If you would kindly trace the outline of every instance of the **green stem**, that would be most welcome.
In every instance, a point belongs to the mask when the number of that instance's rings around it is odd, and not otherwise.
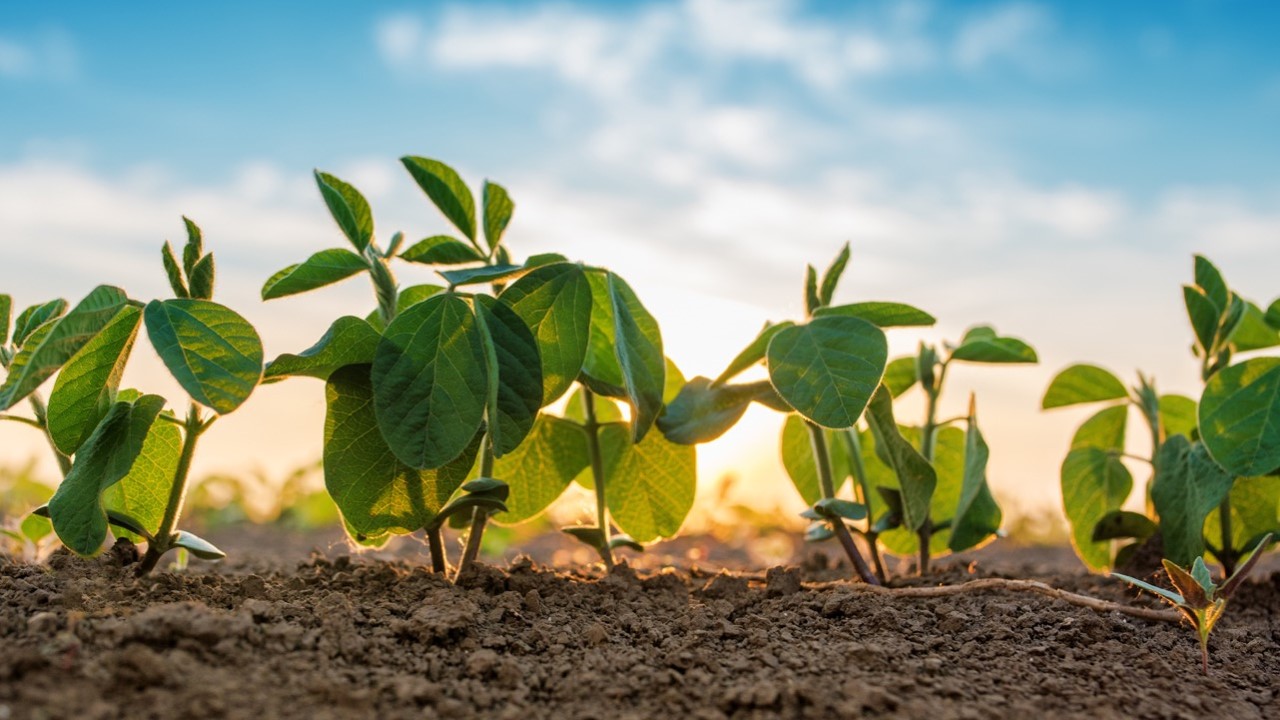
[[[936,452],[936,439],[939,426],[937,421],[938,405],[941,392],[950,361],[949,357],[946,361],[940,363],[935,382],[932,387],[925,387],[926,395],[926,407],[925,422],[921,432],[921,455],[932,465]],[[929,572],[930,558],[930,546],[933,528],[931,517],[927,513],[917,533],[919,549],[918,575],[924,575]]]
[[[591,467],[596,496],[597,526],[600,531],[601,544],[597,549],[607,569],[612,569],[614,565],[611,546],[610,529],[607,514],[607,501],[603,459],[598,436],[600,425],[597,419],[594,406],[595,395],[589,388],[582,386],[583,400],[585,408],[585,425],[591,462]]]
[[[173,479],[167,504],[159,527],[148,547],[143,559],[137,571],[138,576],[144,576],[154,569],[163,555],[173,548],[174,531],[181,514],[187,488],[188,477],[197,442],[209,425],[201,416],[199,406],[193,402],[190,406],[185,426],[184,440],[178,464]]]
[[[805,424],[809,431],[814,458],[824,499],[835,499],[835,490],[831,467],[830,455],[827,445],[824,429],[806,419]],[[842,519],[829,520],[830,526],[860,578],[868,584],[875,585],[880,583],[871,571]]]
[[[455,579],[459,577],[473,565],[478,557],[482,541],[484,529],[490,512],[487,508],[473,507],[471,526]],[[482,445],[481,463],[479,471],[479,478],[491,478],[493,474],[494,458],[494,453],[491,436],[487,432]]]
[[[385,325],[389,325],[396,315],[397,311],[399,289],[395,278],[386,259],[374,250],[370,250],[366,255],[369,262],[370,274],[378,303],[380,317]]]
[[[434,572],[444,575],[448,573],[448,562],[443,541],[442,529],[437,527],[428,527],[426,530],[430,555],[432,560],[432,568]]]
[[[869,530],[875,521],[874,507],[864,461],[857,427],[846,429],[842,434],[850,460],[850,465],[855,481],[855,485],[860,501],[867,509],[867,522],[868,530],[862,533],[867,543],[877,577],[882,584],[888,581],[878,542],[878,534]]]
[[[49,430],[47,408],[42,397],[37,391],[30,396],[29,401],[33,409],[37,427],[41,429],[56,458],[61,473],[64,479],[71,469],[71,459],[58,448]]]
[[[10,421],[28,425],[40,430],[44,430],[40,423],[32,419],[20,416],[7,414],[0,414],[0,421]]]

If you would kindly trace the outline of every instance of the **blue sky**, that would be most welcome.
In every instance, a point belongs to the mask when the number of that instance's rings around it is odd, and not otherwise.
[[[179,233],[183,212],[202,223],[222,269],[222,297],[261,325],[272,353],[305,347],[336,314],[368,302],[368,288],[352,284],[308,298],[262,305],[255,291],[273,270],[340,241],[309,181],[318,166],[352,181],[370,196],[383,236],[402,228],[413,238],[445,229],[394,161],[408,153],[452,162],[474,185],[487,176],[508,185],[519,206],[509,239],[518,254],[555,250],[623,270],[666,325],[670,352],[691,374],[714,374],[763,321],[796,315],[804,263],[823,264],[846,239],[855,250],[844,297],[902,299],[936,312],[939,328],[893,339],[900,351],[986,321],[1035,343],[1045,362],[1035,369],[956,373],[955,405],[973,388],[988,411],[997,492],[1054,503],[1056,469],[1075,417],[1040,415],[1035,400],[1053,372],[1072,361],[1098,361],[1127,377],[1142,366],[1170,389],[1195,392],[1195,372],[1177,286],[1188,279],[1191,252],[1208,252],[1240,291],[1261,302],[1280,294],[1274,268],[1280,265],[1280,4],[1265,2],[825,2],[672,0],[628,3],[30,3],[9,5],[0,19],[0,264],[5,288],[27,303],[52,293],[78,297],[99,281],[119,283],[141,298],[164,292],[154,249]],[[249,465],[283,466],[315,456],[322,405],[317,387],[270,391],[227,428],[223,447]],[[741,450],[772,420],[753,416],[757,428],[704,453],[714,468],[763,477],[777,470]],[[299,408],[309,416],[272,457],[236,449]]]

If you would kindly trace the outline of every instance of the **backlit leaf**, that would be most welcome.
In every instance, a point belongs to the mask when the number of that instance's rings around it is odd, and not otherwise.
[[[1110,372],[1100,367],[1084,364],[1077,364],[1069,367],[1058,373],[1051,382],[1042,401],[1042,408],[1046,409],[1126,398],[1129,392],[1124,384]]]
[[[346,249],[337,248],[320,251],[314,254],[302,263],[290,265],[274,274],[263,286],[261,293],[263,301],[305,292],[320,288],[340,281],[369,268],[366,261],[360,256]]]
[[[622,531],[641,543],[676,535],[692,507],[696,488],[696,447],[675,444],[668,441],[658,432],[649,433],[638,444],[631,441],[634,436],[625,425],[611,424],[601,429],[600,438],[605,465],[607,507],[614,521]]]
[[[873,301],[819,308],[813,313],[815,317],[838,316],[859,318],[879,327],[931,326],[936,323],[936,318],[924,311],[904,303]]]
[[[531,431],[542,403],[543,387],[537,341],[520,316],[504,304],[486,297],[477,299],[477,315],[483,319],[482,330],[488,334],[496,355],[497,371],[496,377],[490,377],[490,392],[496,391],[496,406],[489,416],[489,427],[496,457],[501,457],[514,450]]]
[[[149,534],[153,535],[159,530],[179,463],[184,436],[178,426],[170,422],[154,422],[148,431],[140,451],[127,474],[118,482],[105,489],[102,495],[102,505],[109,512],[122,513],[132,519]],[[129,537],[136,542],[141,538]]]
[[[806,325],[788,328],[778,333],[769,344],[767,354],[770,378],[779,395],[805,417],[824,427],[841,429],[853,426],[861,416],[883,375],[887,359],[887,344],[883,331],[868,322],[856,318],[833,316],[816,318]]]
[[[1158,526],[1146,516],[1139,513],[1117,510],[1104,515],[1094,527],[1091,538],[1094,542],[1098,542],[1116,539],[1136,539],[1140,541],[1145,540],[1159,530]]]
[[[1262,476],[1235,479],[1228,496],[1230,503],[1231,547],[1238,549],[1249,547],[1250,542],[1266,533],[1280,531],[1280,477]],[[1210,512],[1204,527],[1204,535],[1216,546],[1222,546],[1221,518],[1219,512]]]
[[[807,424],[803,418],[793,413],[788,415],[784,423],[781,438],[781,455],[784,468],[804,503],[811,506],[823,498],[822,491],[813,451],[812,440]],[[825,430],[834,488],[838,494],[851,474],[847,445],[839,437],[840,431]]]
[[[1196,285],[1203,291],[1206,297],[1214,306],[1220,314],[1228,309],[1231,293],[1219,270],[1214,264],[1202,255],[1194,255],[1194,277]]]
[[[961,492],[953,511],[948,546],[951,551],[957,552],[975,547],[999,531],[1002,513],[991,492],[987,480],[988,446],[980,431],[975,414],[971,408],[965,435],[964,466]]]
[[[892,396],[881,386],[875,393],[868,407],[867,419],[872,431],[879,456],[893,471],[902,494],[903,506],[903,523],[907,530],[918,531],[929,517],[930,505],[939,480],[935,470],[916,448],[901,435],[893,415]]]
[[[1070,451],[1063,462],[1061,470],[1061,483],[1064,508],[1071,527],[1071,537],[1078,556],[1092,569],[1099,570],[1109,567],[1111,563],[1109,542],[1094,542],[1093,532],[1099,521],[1109,513],[1118,510],[1127,498],[1132,487],[1132,476],[1114,452],[1097,447],[1081,447]]]
[[[665,387],[666,359],[663,353],[662,339],[657,322],[642,304],[630,287],[617,275],[610,272],[607,279],[614,320],[615,353],[624,380],[624,384],[632,410],[631,426],[634,442],[639,442],[648,432],[661,412]]]
[[[145,308],[144,319],[151,343],[173,376],[193,400],[223,415],[233,412],[249,397],[261,379],[263,368],[263,348],[257,332],[248,321],[227,307],[207,300],[179,299],[151,302]]]
[[[850,257],[850,244],[846,243],[835,259],[822,276],[819,294],[820,305],[825,306],[830,304],[839,281],[844,272]]]
[[[776,334],[795,325],[791,320],[776,324],[766,323],[764,327],[752,342],[732,360],[727,368],[714,380],[713,384],[720,384],[725,383],[746,369],[763,361],[766,355],[768,344]]]
[[[697,377],[687,382],[673,400],[667,404],[657,423],[659,429],[669,440],[678,444],[694,444],[708,442],[717,438],[733,426],[742,416],[751,402],[763,391],[774,392],[768,381],[746,384],[714,385],[706,377]]]
[[[32,306],[25,309],[20,313],[14,322],[12,344],[18,347],[22,347],[30,335],[39,327],[53,319],[61,316],[67,311],[68,305],[67,300],[57,299],[41,304]]]
[[[372,240],[374,229],[372,214],[367,200],[352,186],[330,174],[316,171],[314,175],[323,198],[339,228],[357,250],[363,252]]]
[[[1256,358],[1223,369],[1210,378],[1201,397],[1199,412],[1199,427],[1202,439],[1215,460],[1234,476],[1249,476],[1265,474],[1280,466],[1280,358]]]
[[[1181,434],[1191,438],[1197,427],[1197,405],[1195,401],[1185,396],[1173,394],[1167,394],[1159,397],[1158,404],[1158,412],[1161,424],[1166,436]]]
[[[1183,286],[1184,302],[1191,325],[1202,353],[1213,349],[1221,312],[1206,296],[1203,291],[1198,288],[1190,286]]]
[[[906,356],[894,359],[888,363],[882,382],[892,396],[896,398],[911,389],[918,381],[916,358],[911,356]]]
[[[590,459],[586,435],[581,428],[573,422],[543,414],[538,419],[528,438],[514,450],[495,462],[494,474],[504,480],[510,487],[510,494],[506,502],[508,511],[497,519],[504,524],[518,523],[538,515],[560,496],[577,475],[589,467]]]
[[[482,198],[485,236],[488,247],[492,249],[498,246],[513,214],[514,204],[505,188],[495,183],[485,181],[482,191]]]
[[[263,382],[273,382],[288,377],[306,376],[325,380],[336,370],[347,365],[371,364],[381,336],[366,320],[350,316],[345,316],[336,320],[313,346],[297,354],[283,354],[266,365]]]
[[[48,432],[60,451],[70,457],[85,442],[106,414],[120,385],[121,378],[141,322],[142,310],[132,306],[125,306],[118,311],[108,324],[70,359],[58,375],[48,402]]]
[[[1037,363],[1038,358],[1033,348],[1018,338],[998,336],[992,328],[985,326],[981,326],[969,330],[959,346],[950,354],[953,360],[987,363]]]
[[[400,159],[415,181],[447,219],[470,240],[476,240],[476,227],[474,199],[470,191],[457,173],[450,167],[439,161],[420,157],[408,156]]]
[[[508,286],[500,297],[525,323],[537,339],[543,379],[542,405],[548,405],[563,395],[580,374],[586,356],[592,316],[592,290],[586,274],[578,264],[556,263],[539,267]]]

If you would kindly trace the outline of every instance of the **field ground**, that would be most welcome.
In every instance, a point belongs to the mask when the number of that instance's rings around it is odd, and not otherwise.
[[[334,537],[311,538],[324,552],[243,534],[237,560],[136,580],[117,553],[86,561],[60,553],[40,567],[0,556],[0,718],[521,718],[931,718],[1280,718],[1280,574],[1262,578],[1242,589],[1213,638],[1211,674],[1201,675],[1197,642],[1188,628],[1086,610],[1036,595],[986,592],[941,598],[884,598],[861,593],[813,552],[799,565],[746,575],[705,570],[752,560],[695,537],[667,550],[685,558],[679,570],[661,570],[662,549],[606,575],[595,566],[545,567],[563,547],[527,547],[532,557],[480,568],[454,587],[426,570],[411,544],[394,553],[348,556]],[[1034,577],[1067,590],[1156,608],[1150,597],[1134,598],[1119,582],[1085,574],[1067,549],[1012,549],[997,545],[944,564],[932,582],[958,583],[976,577]]]

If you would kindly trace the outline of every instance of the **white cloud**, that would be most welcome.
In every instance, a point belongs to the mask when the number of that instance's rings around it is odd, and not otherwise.
[[[61,31],[46,31],[20,39],[0,36],[0,79],[6,78],[24,80],[39,79],[70,80],[77,72],[77,54],[70,36]]]

